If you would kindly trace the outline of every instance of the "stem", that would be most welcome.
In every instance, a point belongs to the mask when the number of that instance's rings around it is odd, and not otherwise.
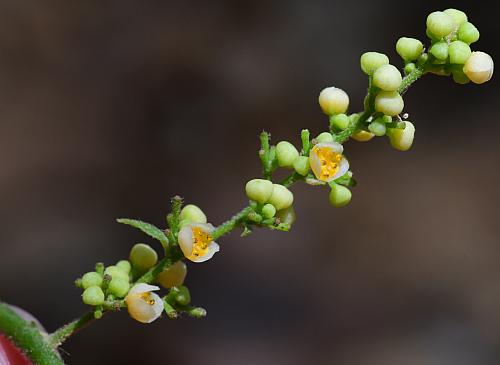
[[[228,220],[217,227],[212,234],[212,238],[215,240],[224,235],[228,234],[242,222],[253,209],[251,206],[247,206],[238,213]]]
[[[425,69],[426,65],[424,64],[419,66],[409,74],[403,78],[402,84],[398,90],[398,92],[402,95],[407,91],[410,86],[422,76],[425,74]]]
[[[16,344],[16,346],[23,350],[28,357],[37,365],[64,365],[58,353],[44,338],[41,332],[35,325],[24,320],[11,309],[7,304],[0,302],[0,331]]]
[[[49,336],[49,342],[52,347],[56,348],[62,344],[65,340],[78,330],[82,328],[94,319],[94,312],[88,312],[80,317],[58,329]]]

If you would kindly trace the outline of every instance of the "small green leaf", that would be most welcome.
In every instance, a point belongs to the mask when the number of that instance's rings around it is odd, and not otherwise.
[[[169,242],[167,237],[163,231],[157,227],[149,223],[138,220],[123,218],[121,219],[117,219],[117,222],[131,226],[140,230],[148,235],[153,238],[160,242],[165,249],[167,247]]]
[[[348,172],[342,176],[334,181],[334,183],[348,187],[355,187],[357,184],[356,180],[352,177],[352,173],[350,172]]]

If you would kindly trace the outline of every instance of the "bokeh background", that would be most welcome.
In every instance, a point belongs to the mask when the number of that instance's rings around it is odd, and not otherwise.
[[[500,32],[497,16],[500,6],[495,2],[303,1],[62,1],[1,1],[0,11],[0,298],[34,313],[50,331],[86,310],[72,281],[102,259],[108,264],[126,256],[132,245],[148,238],[113,221],[118,217],[137,217],[163,226],[171,195],[178,194],[201,206],[216,225],[245,205],[244,182],[260,173],[257,135],[264,127],[276,138],[299,142],[299,131],[307,126],[315,135],[328,125],[316,102],[321,88],[334,85],[349,92],[353,112],[361,107],[367,80],[358,67],[360,53],[374,49],[389,54],[394,64],[401,65],[394,48],[399,36],[425,37],[425,18],[428,12],[453,6],[465,10],[482,33],[475,47],[498,57]],[[499,161],[498,76],[485,85],[456,85],[450,78],[426,76],[406,94],[406,110],[418,129],[413,150],[403,153],[391,149],[384,137],[366,144],[349,142],[346,146],[358,183],[350,206],[337,210],[329,206],[327,189],[300,185],[294,188],[298,220],[291,233],[260,231],[243,240],[235,233],[221,240],[222,250],[210,263],[189,266],[188,283],[195,303],[208,309],[207,319],[162,320],[147,326],[136,323],[124,313],[112,315],[82,331],[62,347],[68,364],[127,364],[144,363],[223,364],[449,365],[487,365],[500,363],[500,282]]]

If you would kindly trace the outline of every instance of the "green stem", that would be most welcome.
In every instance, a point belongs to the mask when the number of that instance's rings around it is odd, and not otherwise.
[[[410,86],[422,76],[425,74],[426,64],[424,64],[419,66],[409,74],[403,78],[402,84],[398,90],[398,92],[402,95],[407,91]]]
[[[251,206],[247,206],[238,213],[228,220],[217,227],[212,234],[213,239],[215,240],[222,236],[227,234],[237,227],[247,216],[253,209]]]
[[[56,348],[62,344],[65,340],[78,330],[82,328],[94,319],[94,312],[88,312],[80,317],[58,329],[49,336],[49,342],[52,347]]]
[[[7,304],[0,302],[0,331],[16,344],[16,346],[23,350],[28,357],[37,365],[62,365],[63,363],[57,351],[46,340],[35,324],[28,322],[15,313]]]

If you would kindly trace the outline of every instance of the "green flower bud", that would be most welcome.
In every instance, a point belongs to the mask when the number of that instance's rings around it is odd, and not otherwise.
[[[333,183],[335,184],[331,184],[331,190],[329,196],[329,200],[331,205],[338,208],[342,207],[346,205],[351,201],[352,195],[351,191],[346,187],[338,184]]]
[[[103,279],[101,275],[96,272],[89,272],[85,274],[84,274],[81,280],[81,286],[85,289],[86,289],[92,286],[96,286],[100,287],[102,284]]]
[[[330,117],[330,126],[332,129],[339,130],[344,130],[348,127],[349,123],[349,117],[345,114],[341,113],[343,114],[337,114]]]
[[[133,267],[142,272],[147,270],[154,266],[157,262],[158,258],[156,251],[147,244],[139,243],[132,247],[129,258],[131,263]]]
[[[201,318],[205,317],[207,313],[205,309],[200,307],[196,307],[189,310],[188,313],[191,317],[197,318]]]
[[[414,63],[411,62],[406,64],[404,70],[406,76],[414,71],[415,71],[416,67],[415,63]]]
[[[187,305],[189,304],[191,300],[190,293],[187,287],[183,286],[179,286],[176,294],[175,297],[175,301],[181,305]]]
[[[276,155],[278,162],[279,167],[292,167],[294,161],[299,155],[298,150],[290,143],[286,141],[280,141],[276,146]]]
[[[115,265],[119,268],[126,273],[129,274],[131,270],[131,265],[129,261],[127,260],[121,260]]]
[[[449,47],[447,43],[443,41],[439,42],[438,42],[433,45],[432,46],[429,51],[436,59],[443,61],[447,59],[449,51]]]
[[[329,142],[333,142],[333,137],[331,133],[327,132],[322,132],[321,134],[316,137],[316,139],[318,143]]]
[[[389,129],[387,134],[389,137],[391,145],[394,148],[401,151],[407,151],[411,146],[413,142],[415,132],[415,128],[413,124],[408,121],[404,121],[404,129],[398,128],[393,128]]]
[[[294,162],[293,166],[296,172],[303,176],[307,175],[310,169],[309,158],[306,156],[299,156]]]
[[[257,202],[263,204],[267,202],[271,196],[273,192],[273,184],[271,181],[262,179],[255,179],[248,181],[245,188],[247,196],[249,199]]]
[[[372,133],[377,136],[381,136],[385,135],[386,131],[386,127],[385,122],[382,118],[377,118],[368,126],[368,130]]]
[[[375,70],[381,66],[389,63],[388,57],[384,54],[376,52],[366,52],[361,56],[360,61],[360,65],[363,72],[368,75],[372,75]]]
[[[403,110],[404,106],[404,102],[400,94],[395,91],[390,92],[385,91],[378,93],[375,99],[375,107],[376,111],[380,112],[386,115],[392,116],[396,116]]]
[[[86,289],[85,289],[82,295],[82,299],[85,304],[94,306],[101,305],[104,303],[105,296],[103,290],[98,286],[92,286]]]
[[[207,223],[207,218],[203,211],[197,206],[192,204],[187,204],[189,205],[184,206],[181,211],[180,214],[180,220],[185,220],[194,223],[199,223],[203,224]]]
[[[428,32],[435,38],[440,39],[446,36],[452,32],[455,28],[455,22],[452,16],[440,11],[436,11],[428,15],[426,23]]]
[[[465,43],[461,41],[453,41],[449,46],[449,55],[450,63],[453,64],[465,64],[465,63],[472,53],[470,47]]]
[[[481,84],[490,80],[493,74],[494,66],[493,60],[488,54],[484,52],[476,51],[477,52],[472,52],[471,56],[467,60],[463,68],[463,71],[471,81],[477,84]]]
[[[321,91],[318,100],[321,108],[324,113],[328,115],[343,113],[347,111],[349,104],[349,98],[346,92],[341,89],[334,87],[327,87]]]
[[[292,193],[289,189],[282,185],[278,184],[273,184],[273,191],[271,196],[268,202],[274,206],[278,210],[284,209],[290,207],[293,203],[294,198]]]
[[[169,289],[175,286],[181,286],[184,282],[185,278],[187,274],[187,268],[186,264],[182,261],[178,261],[170,266],[164,269],[157,277],[158,282],[165,288]]]
[[[296,220],[296,214],[294,209],[291,205],[290,207],[280,210],[276,213],[276,218],[280,219],[280,223],[282,223],[287,224],[291,226]]]
[[[445,13],[452,17],[456,25],[460,26],[462,24],[466,22],[467,22],[467,15],[463,12],[459,10],[452,8],[450,8],[443,11]]]
[[[350,137],[359,142],[366,142],[372,139],[375,135],[373,133],[363,130],[359,130]]]
[[[396,50],[399,55],[406,61],[412,61],[418,59],[423,50],[423,46],[422,42],[417,39],[413,38],[402,37],[397,41],[396,46]]]
[[[120,277],[127,280],[129,279],[129,275],[123,270],[117,266],[112,265],[107,267],[104,272],[105,275],[108,275],[114,278]]]
[[[276,212],[276,208],[271,204],[265,204],[263,207],[261,212],[263,217],[266,218],[272,218],[275,216]]]
[[[402,81],[402,77],[400,72],[394,65],[386,64],[388,65],[383,65],[376,69],[373,75],[373,85],[385,91],[396,91],[401,85]]]
[[[470,82],[469,78],[460,70],[456,70],[452,71],[453,80],[458,84],[466,84]]]
[[[392,123],[392,117],[388,115],[383,115],[385,116],[381,117],[382,121],[387,124],[390,123]]]
[[[460,26],[458,30],[458,39],[469,45],[479,40],[480,34],[478,30],[473,24],[469,22],[466,22],[461,25]]]
[[[121,277],[116,277],[112,279],[108,285],[108,292],[118,298],[122,298],[126,296],[130,288],[130,285],[128,279],[125,279]]]

